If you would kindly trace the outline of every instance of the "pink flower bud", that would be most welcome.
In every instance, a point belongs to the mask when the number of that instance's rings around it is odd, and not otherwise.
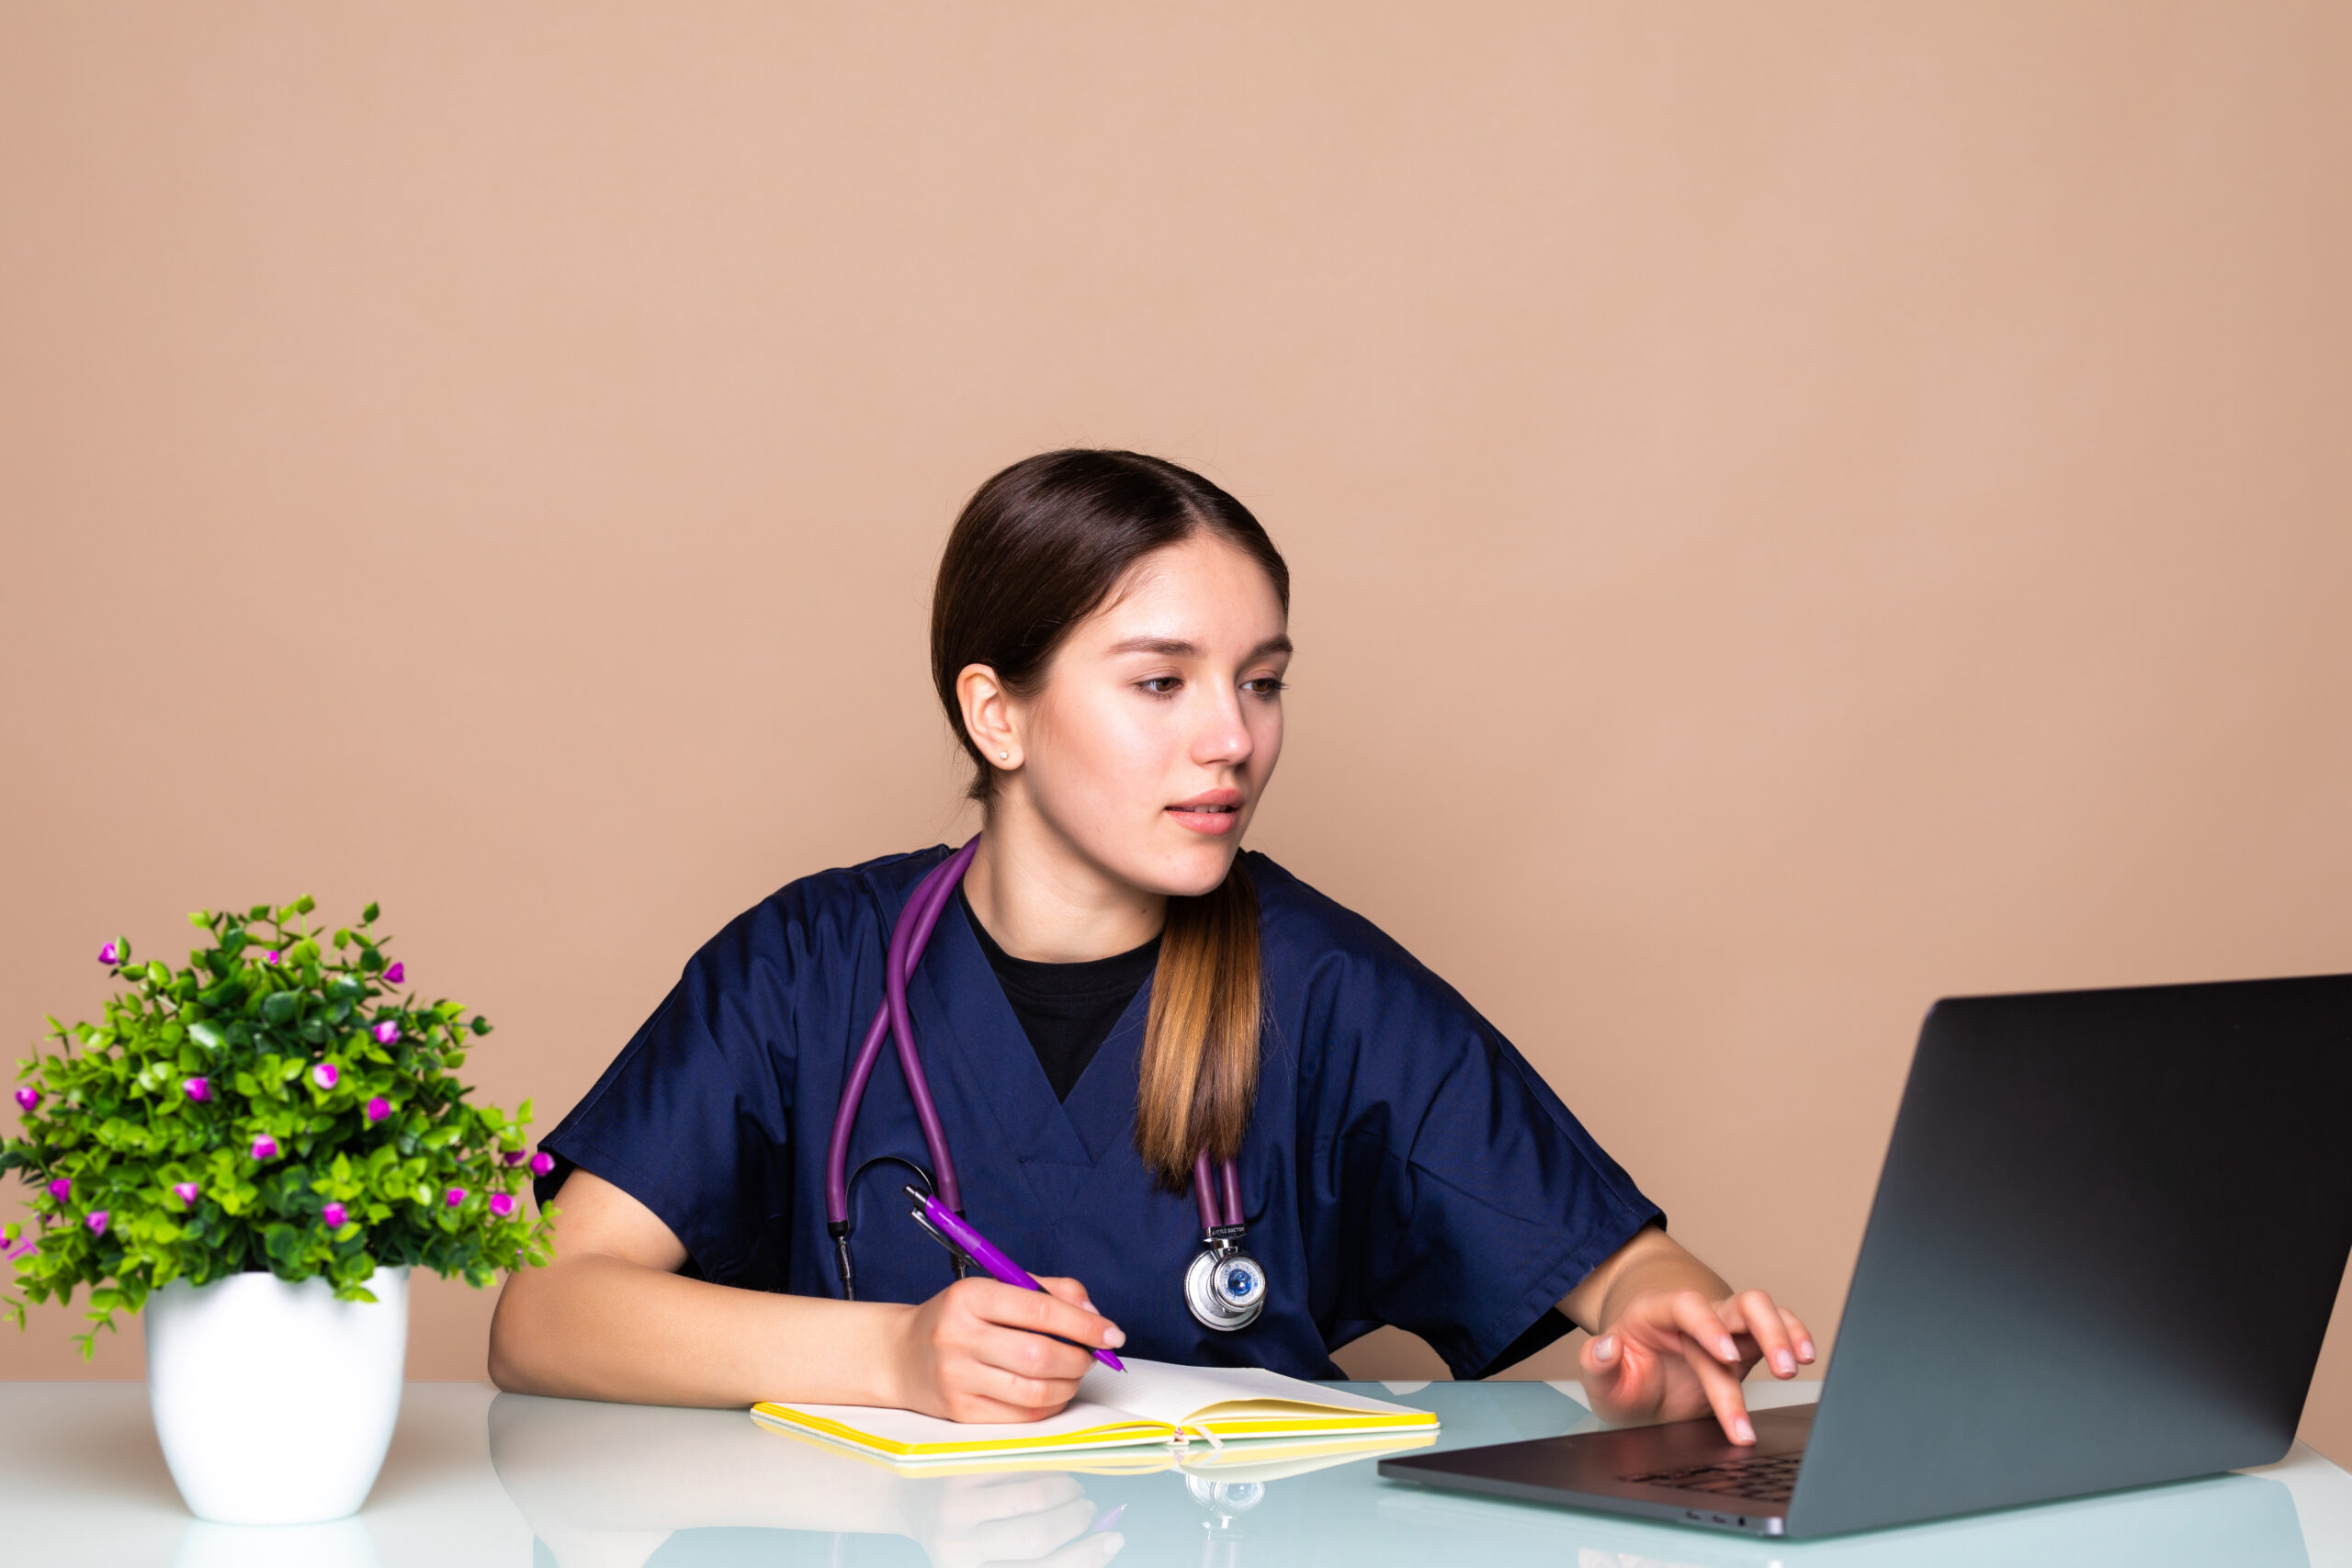
[[[512,1168],[522,1164],[526,1157],[524,1152],[519,1150],[503,1151],[502,1159],[504,1166]]]
[[[401,962],[394,962],[384,972],[384,978],[388,984],[398,985],[404,983],[404,964]]]
[[[339,1068],[332,1062],[322,1062],[312,1067],[311,1076],[320,1089],[328,1090],[334,1088],[339,1077]]]
[[[70,1199],[73,1184],[71,1179],[60,1177],[50,1181],[47,1185],[47,1190],[54,1201],[62,1203]]]
[[[29,1112],[36,1109],[41,1102],[42,1097],[40,1091],[29,1087],[22,1087],[15,1091],[14,1099],[23,1111]]]
[[[448,1207],[455,1208],[463,1204],[468,1196],[467,1189],[460,1187],[451,1187],[445,1192],[445,1201]]]
[[[529,1163],[529,1168],[535,1176],[543,1176],[548,1174],[554,1168],[555,1162],[553,1157],[543,1150],[533,1156]]]
[[[265,953],[265,961],[266,964],[273,966],[280,964],[282,958],[282,953],[277,950],[270,950]]]
[[[389,1117],[392,1109],[389,1101],[380,1095],[369,1100],[365,1108],[365,1115],[368,1122],[373,1123]]]
[[[338,1229],[344,1225],[347,1217],[347,1212],[345,1205],[339,1202],[329,1202],[322,1208],[322,1218],[329,1229]]]
[[[379,1044],[388,1045],[395,1043],[400,1037],[400,1028],[397,1022],[388,1020],[376,1024],[371,1031],[373,1037]]]
[[[94,1235],[103,1235],[107,1226],[109,1219],[108,1212],[102,1210],[91,1212],[85,1218],[85,1224]]]
[[[98,961],[108,966],[116,966],[119,962],[119,951],[118,943],[112,940],[103,944],[98,953]]]
[[[251,1148],[252,1157],[258,1161],[266,1161],[277,1157],[279,1152],[279,1145],[275,1138],[266,1134],[255,1138]]]
[[[185,1204],[192,1207],[197,1201],[200,1190],[198,1184],[192,1182],[184,1182],[174,1185],[172,1191]]]
[[[183,1080],[182,1087],[188,1099],[193,1101],[202,1102],[210,1099],[209,1081],[205,1077],[192,1077]]]
[[[492,1195],[488,1201],[488,1208],[492,1215],[501,1219],[510,1216],[515,1209],[515,1199],[510,1194],[501,1192]]]

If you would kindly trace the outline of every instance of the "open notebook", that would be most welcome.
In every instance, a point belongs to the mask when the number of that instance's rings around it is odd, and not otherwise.
[[[1028,1424],[961,1424],[909,1411],[854,1406],[761,1403],[752,1412],[763,1423],[806,1433],[903,1462],[1159,1446],[1183,1447],[1198,1439],[1215,1447],[1229,1439],[1365,1437],[1434,1433],[1439,1423],[1433,1414],[1257,1369],[1186,1367],[1127,1357],[1125,1373],[1096,1365],[1081,1380],[1078,1397],[1057,1416]]]

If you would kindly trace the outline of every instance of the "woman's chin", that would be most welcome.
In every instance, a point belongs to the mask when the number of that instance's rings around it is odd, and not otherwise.
[[[1240,846],[1236,837],[1200,840],[1173,847],[1155,868],[1157,874],[1147,885],[1150,890],[1170,897],[1201,897],[1215,890],[1224,882]]]

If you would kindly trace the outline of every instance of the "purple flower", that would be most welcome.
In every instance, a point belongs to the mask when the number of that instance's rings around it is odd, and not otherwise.
[[[182,1087],[189,1100],[202,1102],[210,1099],[209,1081],[205,1077],[192,1077],[184,1080]]]
[[[48,1191],[56,1201],[62,1203],[70,1199],[73,1184],[71,1179],[61,1177],[50,1181],[47,1185]]]
[[[488,1201],[488,1208],[492,1215],[501,1219],[506,1218],[513,1213],[516,1206],[514,1198],[510,1194],[501,1192],[492,1195]]]
[[[103,1235],[107,1226],[109,1215],[107,1211],[98,1210],[90,1213],[85,1218],[85,1224],[94,1235]]]
[[[404,983],[404,964],[401,962],[394,962],[384,971],[384,978],[388,984],[398,985]]]
[[[279,1152],[279,1145],[275,1138],[266,1134],[255,1138],[251,1148],[252,1157],[258,1161],[266,1161],[277,1157]]]
[[[334,1089],[339,1077],[339,1068],[332,1062],[322,1062],[312,1067],[311,1076],[320,1089],[326,1090]]]
[[[468,1190],[461,1187],[451,1187],[445,1192],[445,1201],[448,1207],[455,1208],[463,1204],[468,1196]]]
[[[392,1109],[389,1101],[380,1095],[369,1100],[365,1108],[365,1115],[368,1122],[371,1123],[383,1120],[390,1114]]]
[[[172,1188],[173,1193],[186,1205],[192,1207],[197,1201],[200,1190],[198,1184],[192,1182],[180,1182]]]
[[[266,964],[273,966],[278,965],[282,960],[282,953],[277,950],[269,950],[265,954],[265,961]]]
[[[372,1029],[373,1037],[379,1044],[390,1045],[397,1042],[401,1032],[399,1024],[395,1021],[388,1020],[378,1023]]]
[[[14,1099],[23,1111],[29,1112],[36,1109],[41,1101],[42,1097],[40,1091],[29,1087],[23,1087],[15,1091]]]
[[[119,962],[119,949],[117,942],[109,941],[103,944],[98,953],[98,961],[108,966],[118,965]]]
[[[529,1168],[535,1176],[543,1176],[548,1174],[554,1168],[555,1161],[551,1156],[542,1150],[533,1156],[529,1163]]]
[[[347,1215],[345,1206],[339,1202],[328,1202],[323,1209],[321,1216],[329,1229],[339,1229],[345,1224]]]
[[[501,1157],[504,1166],[510,1168],[522,1164],[526,1156],[520,1150],[510,1150],[503,1153]]]

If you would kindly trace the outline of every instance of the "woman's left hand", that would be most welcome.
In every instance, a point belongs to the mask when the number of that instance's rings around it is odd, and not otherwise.
[[[1815,1360],[1815,1345],[1804,1323],[1759,1289],[1713,1298],[1695,1288],[1642,1290],[1626,1300],[1620,1313],[1583,1347],[1579,1359],[1581,1380],[1596,1414],[1614,1425],[1687,1419],[1713,1412],[1732,1441],[1746,1445],[1756,1440],[1739,1384],[1760,1359],[1779,1380],[1795,1378],[1798,1367]]]

